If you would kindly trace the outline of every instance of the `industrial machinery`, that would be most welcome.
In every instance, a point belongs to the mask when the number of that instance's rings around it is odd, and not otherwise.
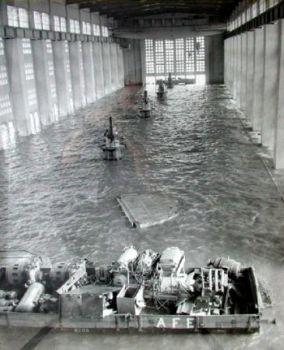
[[[196,83],[196,78],[183,78],[179,77],[177,78],[172,78],[172,74],[170,72],[167,80],[157,80],[158,85],[161,82],[165,84],[166,84],[167,88],[170,89],[174,87],[174,85],[178,85],[181,84],[185,85],[194,84]]]
[[[109,117],[109,128],[105,131],[104,136],[104,143],[101,147],[103,151],[105,160],[118,160],[122,158],[122,150],[124,146],[120,141],[116,132],[114,131],[112,121],[112,117]]]
[[[110,264],[100,265],[86,259],[68,262],[61,262],[52,265],[48,259],[23,251],[12,252],[6,251],[0,252],[0,326],[51,327],[91,330],[102,329],[135,329],[141,331],[153,330],[194,332],[203,331],[238,331],[251,332],[259,330],[261,313],[260,308],[261,303],[257,280],[253,267],[245,267],[232,259],[220,258],[210,260],[207,266],[185,268],[185,253],[177,247],[170,247],[159,253],[149,249],[139,252],[131,246],[126,248],[118,258]]]
[[[173,82],[172,75],[170,72],[168,76],[167,85],[168,89],[174,88],[173,87]]]
[[[151,102],[148,96],[148,94],[147,90],[145,90],[143,96],[142,102],[141,113],[144,118],[149,118],[151,115],[151,111],[152,107],[151,106]]]
[[[159,81],[158,83],[158,87],[157,96],[159,99],[164,99],[166,96],[166,92],[164,87],[164,83],[163,81]]]

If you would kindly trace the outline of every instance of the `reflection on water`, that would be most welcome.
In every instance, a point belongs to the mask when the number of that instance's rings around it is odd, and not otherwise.
[[[55,259],[66,259],[76,256],[88,256],[97,261],[112,261],[125,245],[132,244],[139,248],[163,249],[168,246],[176,245],[185,250],[188,264],[197,265],[205,264],[208,258],[222,254],[255,266],[259,275],[270,285],[278,322],[277,326],[263,325],[261,333],[250,336],[228,336],[224,335],[200,336],[98,336],[84,335],[85,348],[92,344],[98,348],[131,349],[134,340],[139,349],[153,345],[157,348],[170,349],[177,345],[202,349],[280,349],[283,341],[284,259],[284,209],[274,186],[258,156],[256,147],[251,144],[242,128],[238,118],[238,112],[222,86],[209,87],[201,86],[178,86],[169,91],[167,101],[162,103],[155,101],[155,116],[149,120],[139,119],[136,88],[125,89],[101,100],[95,105],[48,128],[40,134],[25,139],[15,150],[0,154],[0,220],[1,245],[7,248],[22,248],[47,255]],[[161,226],[138,231],[130,227],[117,204],[115,198],[120,193],[158,191],[180,199],[180,214],[178,218]],[[110,112],[119,131],[125,137],[127,148],[124,159],[119,162],[103,162],[99,148]],[[62,339],[71,339],[75,348],[82,347],[82,336],[55,333],[48,336],[40,348],[48,347],[48,338],[63,344]]]

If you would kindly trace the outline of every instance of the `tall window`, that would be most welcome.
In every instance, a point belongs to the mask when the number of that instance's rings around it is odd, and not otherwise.
[[[93,24],[93,34],[96,36],[100,36],[100,25],[96,24]]]
[[[34,21],[34,25],[35,29],[37,29],[42,30],[40,29],[46,30],[50,30],[50,24],[49,15],[46,13],[42,13],[35,11],[33,13]]]
[[[104,37],[108,37],[109,35],[108,27],[104,26],[102,26],[102,36]]]
[[[146,75],[151,76],[166,76],[171,72],[173,76],[180,77],[197,77],[205,74],[205,56],[204,37],[190,37],[186,38],[181,38],[170,40],[157,40],[145,39],[145,53]]]
[[[82,33],[87,35],[91,35],[91,24],[88,22],[83,21],[82,24]]]
[[[10,26],[17,27],[27,28],[29,27],[28,12],[27,10],[23,8],[19,8],[14,6],[7,6],[8,25]]]

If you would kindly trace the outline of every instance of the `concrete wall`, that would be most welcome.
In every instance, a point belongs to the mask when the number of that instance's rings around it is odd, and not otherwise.
[[[130,39],[128,41],[128,47],[124,48],[123,51],[124,70],[125,80],[124,79],[125,85],[139,84],[142,84],[142,70],[141,53],[141,49],[140,40]]]
[[[33,11],[50,14],[50,31],[35,31],[36,37],[31,40],[25,36],[31,35],[31,31],[24,32],[20,26],[13,29],[14,37],[7,39],[0,37],[0,150],[14,146],[17,136],[24,136],[37,133],[46,126],[98,99],[124,86],[124,80],[135,83],[138,79],[139,72],[137,57],[137,44],[129,50],[128,65],[123,62],[124,57],[121,46],[111,38],[91,35],[82,35],[82,21],[90,23],[93,31],[93,25],[102,23],[109,26],[110,19],[103,17],[85,10],[79,10],[78,6],[72,5],[65,6],[59,3],[52,3],[48,0],[30,1],[12,1],[1,2],[1,25],[8,26],[7,4],[28,10],[28,23],[29,29],[35,29]],[[69,18],[80,20],[81,35],[69,34],[70,27]],[[54,16],[58,16],[66,20],[66,30],[55,31],[54,23]],[[124,70],[128,74],[125,80]]]
[[[206,82],[208,84],[224,84],[224,43],[223,34],[217,35],[211,35],[205,37],[205,50]]]
[[[252,126],[255,131],[261,132],[262,138],[262,143],[271,153],[276,168],[284,168],[284,142],[283,111],[284,107],[283,72],[283,68],[284,52],[283,47],[284,33],[283,29],[284,25],[284,20],[282,19],[272,23],[258,28],[252,31],[226,39],[225,44],[225,82],[230,90],[238,105],[246,115]]]

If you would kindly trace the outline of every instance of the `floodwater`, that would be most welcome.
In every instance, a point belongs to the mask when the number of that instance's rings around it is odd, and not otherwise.
[[[106,97],[74,116],[70,116],[37,135],[26,138],[13,150],[0,154],[0,242],[3,249],[25,249],[49,256],[55,261],[84,256],[99,262],[109,262],[117,258],[124,247],[131,244],[141,249],[150,248],[160,251],[169,246],[177,246],[185,251],[188,265],[205,265],[209,257],[228,256],[256,268],[257,273],[270,289],[274,305],[272,311],[277,320],[277,325],[263,324],[260,333],[249,335],[166,335],[80,334],[52,331],[40,340],[32,338],[37,332],[32,330],[0,330],[0,349],[20,349],[28,342],[26,349],[144,349],[152,348],[167,350],[176,348],[193,349],[282,349],[284,340],[284,205],[258,154],[262,150],[251,144],[239,120],[240,114],[223,86],[177,86],[169,90],[167,101],[160,103],[156,100],[154,115],[149,121],[139,118],[137,88],[126,88]],[[121,193],[135,193],[156,192],[166,194],[179,200],[179,217],[162,225],[139,231],[130,227],[115,199]],[[124,136],[127,147],[123,160],[116,162],[104,162],[99,147],[110,114],[120,134]]]

